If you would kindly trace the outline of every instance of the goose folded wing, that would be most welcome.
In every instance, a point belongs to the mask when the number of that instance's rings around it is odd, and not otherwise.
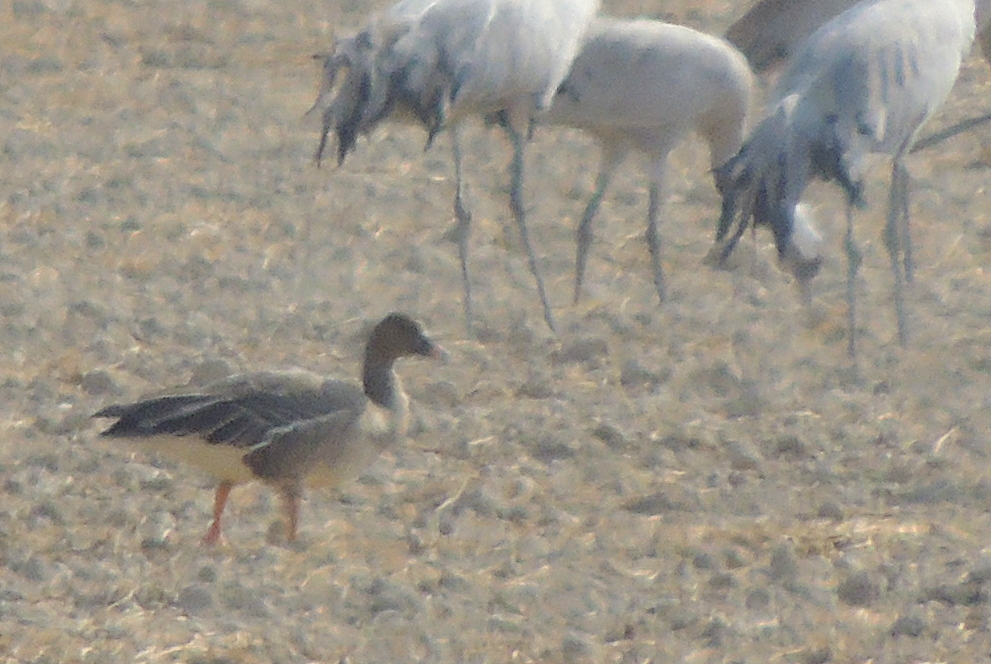
[[[365,449],[359,438],[360,419],[363,409],[363,403],[361,408],[347,407],[319,417],[297,421],[285,426],[270,430],[264,440],[258,444],[244,457],[244,461],[256,475],[274,480],[301,477],[319,469],[335,476],[329,483],[334,484],[358,472],[373,454],[372,448]]]
[[[127,405],[113,405],[97,413],[96,417],[118,417],[117,421],[102,434],[109,437],[198,436],[210,443],[250,449],[267,441],[273,430],[290,429],[300,423],[344,412],[360,411],[363,404],[363,395],[356,387],[335,381],[314,385],[312,381],[302,381],[294,376],[284,377],[272,373],[236,377],[210,387],[203,393],[166,395]]]

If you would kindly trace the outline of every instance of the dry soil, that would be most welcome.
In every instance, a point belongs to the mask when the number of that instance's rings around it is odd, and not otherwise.
[[[472,244],[479,333],[465,334],[456,248],[443,236],[451,224],[452,168],[445,140],[424,154],[422,131],[394,126],[375,133],[341,169],[313,166],[318,130],[302,117],[316,95],[319,71],[311,58],[380,3],[316,0],[11,0],[0,4],[0,565],[0,662],[183,662],[201,664],[339,662],[974,662],[991,660],[991,474],[988,463],[991,422],[991,204],[991,130],[979,130],[911,158],[918,272],[909,294],[911,345],[896,344],[887,262],[880,236],[887,180],[883,162],[870,172],[868,209],[857,217],[864,250],[860,373],[845,357],[841,199],[834,188],[810,190],[830,254],[807,312],[777,265],[766,233],[745,239],[729,271],[703,266],[719,204],[702,144],[690,139],[672,157],[671,200],[662,225],[670,300],[657,304],[642,236],[646,199],[642,162],[629,160],[602,208],[583,303],[570,305],[574,231],[597,164],[596,146],[576,131],[540,128],[528,155],[527,207],[561,330],[548,332],[506,206],[507,143],[481,126],[468,129],[466,163],[477,222]],[[277,502],[263,485],[236,489],[227,515],[228,544],[209,551],[197,545],[209,519],[212,483],[202,475],[99,441],[92,411],[165,386],[241,370],[301,366],[335,375],[354,376],[367,323],[396,308],[417,315],[452,354],[446,366],[411,360],[399,367],[416,405],[413,438],[340,492],[310,492],[304,505],[301,542],[280,545]],[[612,13],[655,16],[721,32],[745,2],[615,0]],[[975,55],[934,128],[988,108],[990,70]]]

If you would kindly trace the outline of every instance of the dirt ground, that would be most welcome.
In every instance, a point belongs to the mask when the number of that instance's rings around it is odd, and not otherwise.
[[[310,56],[363,19],[370,3],[242,0],[15,0],[0,5],[0,345],[0,662],[372,663],[377,662],[974,662],[991,660],[991,447],[991,278],[985,268],[991,256],[991,129],[972,132],[911,159],[918,276],[909,293],[911,345],[896,345],[889,271],[880,236],[887,182],[885,165],[873,169],[858,232],[864,247],[860,375],[846,360],[841,199],[831,187],[810,190],[830,251],[808,312],[777,265],[766,233],[744,241],[729,272],[702,266],[719,206],[702,144],[690,139],[672,156],[671,197],[662,228],[670,302],[657,306],[643,240],[646,194],[643,164],[631,158],[602,207],[582,304],[570,305],[575,228],[597,164],[597,147],[575,130],[540,129],[529,152],[527,205],[561,333],[548,332],[506,206],[508,147],[500,134],[471,127],[466,158],[476,219],[472,250],[479,333],[465,334],[456,248],[443,235],[451,224],[452,168],[445,140],[424,155],[422,131],[398,126],[375,133],[341,169],[313,166],[318,129],[302,117],[316,95],[318,71]],[[340,492],[311,491],[303,507],[300,543],[278,544],[278,503],[263,485],[236,489],[229,507],[226,547],[201,549],[212,500],[210,478],[100,441],[92,411],[162,387],[229,371],[298,366],[341,376],[355,375],[366,323],[395,308],[415,314],[452,355],[446,365],[410,360],[399,368],[416,407],[413,438]],[[744,0],[609,3],[613,14],[656,16],[719,32],[744,10]],[[974,56],[935,127],[986,110],[991,101],[988,65]]]

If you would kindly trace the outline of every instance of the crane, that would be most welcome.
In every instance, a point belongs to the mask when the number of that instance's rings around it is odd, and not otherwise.
[[[533,119],[547,109],[571,65],[589,23],[598,10],[599,0],[404,0],[371,18],[363,29],[339,42],[324,59],[322,86],[312,112],[322,114],[323,128],[317,154],[318,162],[331,132],[336,135],[339,164],[354,148],[358,136],[368,134],[387,119],[412,121],[428,130],[428,147],[441,129],[451,128],[456,184],[454,207],[457,223],[455,237],[459,247],[467,325],[471,327],[473,315],[468,255],[471,214],[465,202],[457,124],[469,116],[500,116],[513,147],[510,169],[510,206],[533,272],[547,325],[555,330],[553,314],[527,228],[523,199],[524,151]]]
[[[790,58],[819,26],[854,6],[863,0],[759,0],[727,29],[725,37],[742,51],[756,72],[763,73],[775,69]],[[919,140],[913,145],[912,152],[922,150],[991,121],[991,111],[953,124]],[[975,12],[978,39],[985,60],[991,65],[991,0],[977,0]],[[911,278],[911,245],[906,245],[907,278]]]
[[[763,72],[785,62],[800,48],[802,44],[818,27],[862,1],[858,0],[758,0],[726,30],[725,37],[745,54],[755,72]],[[975,10],[978,39],[985,59],[991,64],[991,0],[977,0]]]
[[[696,129],[708,143],[714,172],[739,150],[743,140],[752,96],[752,74],[744,57],[726,40],[685,27],[652,20],[630,20],[595,18],[568,77],[561,85],[550,109],[540,122],[577,128],[593,135],[601,147],[601,162],[594,190],[584,210],[577,230],[574,302],[579,302],[592,232],[592,223],[615,171],[630,151],[642,152],[649,160],[648,172],[650,181],[646,237],[651,257],[654,283],[660,300],[666,299],[657,221],[664,199],[666,162],[670,151],[689,133]]]
[[[823,24],[856,5],[863,0],[758,0],[750,9],[727,29],[725,37],[745,54],[756,72],[771,71],[788,60],[811,34]],[[910,152],[916,152],[939,143],[991,120],[991,112],[950,125],[914,142]],[[975,19],[978,33],[977,37],[986,60],[991,64],[991,0],[976,0]],[[914,265],[910,233],[905,232],[903,249],[906,281],[911,282],[914,276]]]
[[[846,195],[846,230],[844,242],[847,257],[848,353],[856,361],[855,281],[862,257],[853,235],[853,209],[864,205],[862,181],[870,154],[889,155],[892,163],[884,239],[894,277],[894,295],[900,343],[908,341],[900,251],[908,231],[909,203],[909,178],[904,162],[921,128],[947,98],[975,36],[975,0],[866,0],[819,27],[794,56],[775,87],[770,110],[721,174],[726,180],[716,248],[720,258],[727,256],[750,223],[771,226],[780,260],[800,282],[808,281],[819,266],[797,249],[793,240],[795,208],[811,178],[816,177],[837,183]]]

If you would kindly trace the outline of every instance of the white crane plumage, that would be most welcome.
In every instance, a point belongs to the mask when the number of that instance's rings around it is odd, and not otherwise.
[[[723,176],[727,178],[716,251],[725,258],[750,223],[771,226],[780,258],[802,283],[815,274],[819,261],[809,261],[793,241],[794,211],[810,178],[817,177],[838,183],[847,195],[847,222],[845,245],[848,261],[848,353],[855,358],[855,281],[861,257],[853,236],[853,207],[862,205],[862,181],[868,155],[881,153],[892,157],[892,173],[884,238],[893,271],[899,338],[904,345],[907,333],[900,255],[903,239],[908,233],[908,175],[904,162],[918,131],[948,96],[975,35],[974,0],[866,0],[820,27],[803,45],[777,83],[768,115],[755,129],[738,155],[730,162]]]
[[[650,182],[646,238],[650,252],[655,286],[661,302],[666,298],[657,223],[664,197],[666,163],[669,153],[690,131],[697,130],[708,143],[714,172],[739,150],[744,136],[752,93],[752,74],[744,57],[725,40],[686,27],[648,20],[597,19],[593,21],[569,75],[562,84],[549,111],[541,118],[541,122],[578,128],[593,135],[601,147],[601,163],[594,189],[578,225],[574,301],[580,298],[589,246],[592,239],[592,223],[615,171],[630,151],[640,151],[647,157]]]
[[[473,317],[467,245],[472,218],[464,200],[457,123],[467,117],[500,115],[513,146],[509,203],[525,247],[549,328],[554,329],[554,318],[527,229],[522,194],[525,145],[533,119],[549,107],[578,50],[586,27],[598,10],[600,0],[405,0],[371,19],[366,27],[351,37],[339,41],[334,51],[324,58],[324,74],[320,95],[312,110],[323,115],[323,129],[317,158],[323,153],[329,132],[336,133],[339,163],[354,148],[357,137],[370,132],[388,118],[411,119],[427,128],[429,143],[442,128],[452,129],[457,187],[454,208],[458,221],[457,234],[465,292],[465,312],[469,327]],[[347,72],[340,82],[337,74],[343,69]]]

